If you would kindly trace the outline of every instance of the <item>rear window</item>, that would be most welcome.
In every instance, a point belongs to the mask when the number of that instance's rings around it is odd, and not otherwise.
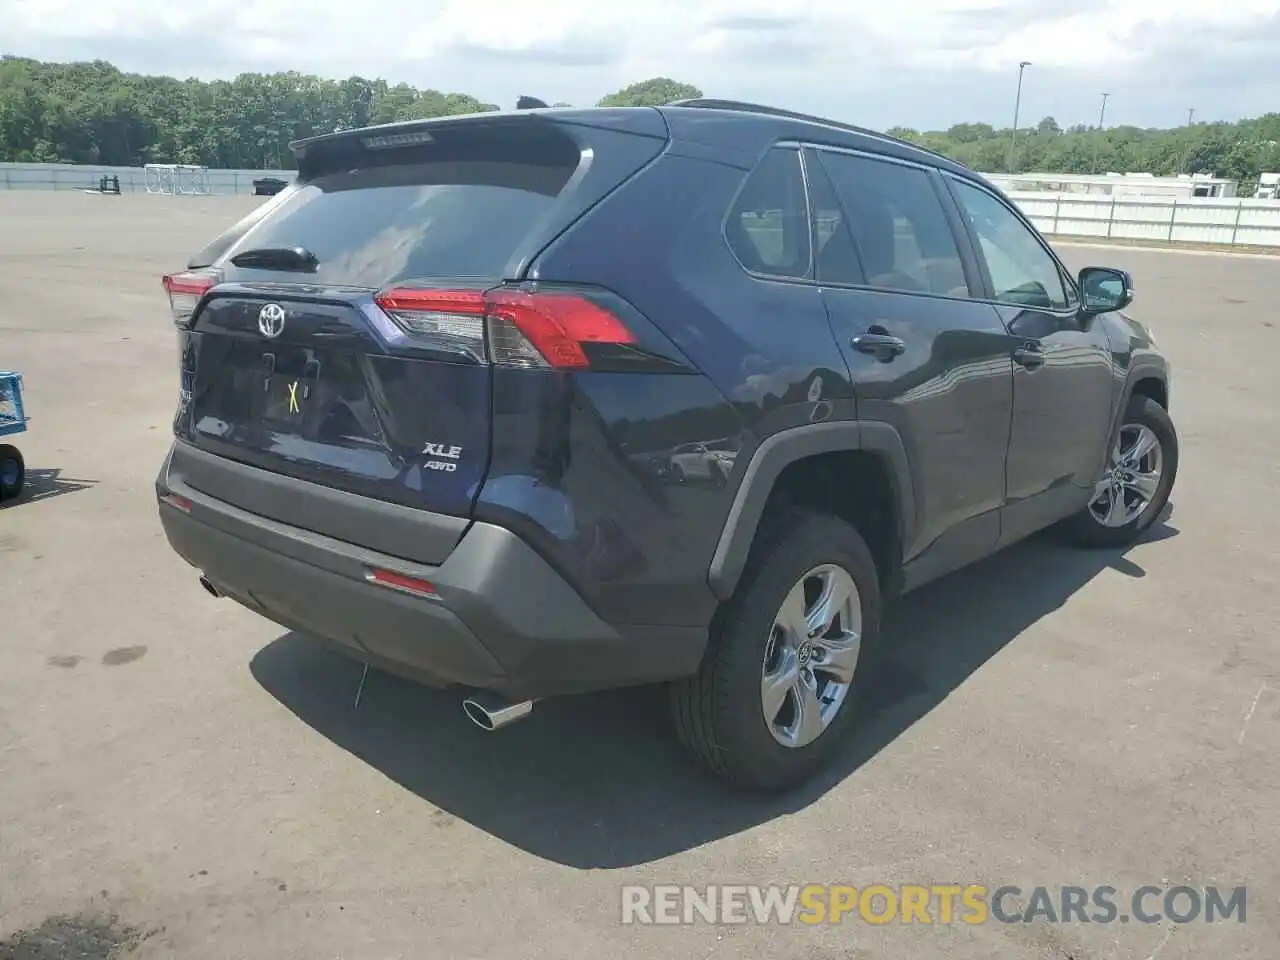
[[[480,160],[388,165],[322,175],[295,188],[264,218],[219,252],[222,264],[245,250],[302,246],[316,256],[319,265],[314,273],[289,274],[259,269],[235,269],[236,279],[296,277],[305,281],[374,288],[414,278],[500,278],[513,254],[546,217],[578,165],[578,151],[565,151],[560,158],[539,157],[539,162]]]

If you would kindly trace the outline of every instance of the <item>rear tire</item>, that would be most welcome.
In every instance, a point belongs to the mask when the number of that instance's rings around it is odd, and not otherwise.
[[[1135,395],[1130,400],[1122,421],[1121,431],[1091,501],[1080,512],[1064,521],[1059,530],[1071,541],[1086,548],[1116,548],[1132,544],[1157,521],[1166,507],[1176,478],[1179,454],[1178,437],[1173,423],[1166,410],[1150,397]]]
[[[670,704],[678,737],[694,759],[715,776],[737,787],[773,792],[795,786],[820,770],[856,723],[857,658],[879,637],[881,599],[877,569],[866,543],[855,528],[833,516],[809,510],[786,509],[763,522],[751,558],[735,592],[717,615],[699,673],[670,685]],[[825,631],[813,633],[824,620],[824,610],[836,612]],[[785,622],[803,624],[794,632],[780,625]]]
[[[25,466],[23,458],[20,452],[16,447],[6,444],[0,444],[0,501],[13,499],[19,496],[23,487],[25,478]]]

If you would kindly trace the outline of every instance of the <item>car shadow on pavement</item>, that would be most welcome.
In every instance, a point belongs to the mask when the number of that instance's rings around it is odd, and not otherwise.
[[[6,500],[0,506],[5,510],[71,493],[82,491],[96,485],[96,480],[64,478],[60,468],[44,469],[35,469],[28,467],[25,472],[25,480],[19,496],[12,500]]]
[[[484,733],[463,716],[458,693],[431,690],[371,669],[356,709],[361,665],[306,636],[290,632],[263,648],[250,666],[260,684],[305,723],[435,807],[532,854],[579,869],[615,868],[647,863],[728,836],[809,805],[851,774],[926,714],[1026,628],[1058,608],[1106,567],[1136,578],[1145,572],[1121,551],[1078,551],[1040,536],[913,593],[887,619],[881,655],[868,662],[861,677],[860,728],[826,774],[788,794],[770,797],[734,794],[688,764],[670,732],[660,688],[641,688],[553,700],[539,704],[530,718],[498,733]],[[1146,543],[1177,535],[1177,530],[1161,522],[1143,538]]]

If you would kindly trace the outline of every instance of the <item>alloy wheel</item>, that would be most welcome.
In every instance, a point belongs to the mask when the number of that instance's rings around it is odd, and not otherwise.
[[[1141,517],[1153,502],[1159,488],[1163,466],[1163,452],[1159,439],[1151,428],[1142,424],[1132,423],[1123,425],[1103,476],[1096,484],[1094,497],[1089,506],[1090,513],[1099,524],[1112,528],[1124,527]]]
[[[775,740],[787,748],[801,748],[815,741],[829,726],[840,710],[852,685],[860,651],[862,625],[861,598],[852,576],[840,566],[826,563],[810,570],[791,588],[776,615],[764,659],[761,687],[761,700],[764,717]]]

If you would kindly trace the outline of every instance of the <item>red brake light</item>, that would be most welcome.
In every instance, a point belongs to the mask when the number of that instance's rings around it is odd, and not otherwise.
[[[616,316],[582,296],[569,294],[542,294],[508,290],[496,290],[487,295],[487,313],[496,320],[509,322],[545,360],[550,366],[558,368],[583,368],[591,365],[582,345],[587,343],[630,344],[635,342],[635,336]]]
[[[635,344],[636,336],[617,316],[582,294],[537,292],[501,288],[487,291],[394,288],[381,293],[375,300],[407,333],[446,348],[461,349],[481,363],[490,359],[496,364],[527,367],[586,368],[591,365],[583,344]],[[484,338],[486,326],[488,334],[487,351]]]
[[[424,345],[452,353],[460,354],[478,363],[486,362],[485,337],[485,304],[483,291],[392,288],[378,295],[375,301],[404,331]]]
[[[196,271],[186,271],[167,275],[162,278],[163,285],[168,295],[175,322],[182,327],[189,325],[192,316],[200,300],[216,283],[218,279],[215,275]]]
[[[407,288],[393,288],[377,296],[377,303],[387,312],[414,311],[463,314],[484,316],[485,311],[485,300],[483,291],[449,290],[431,290]]]

